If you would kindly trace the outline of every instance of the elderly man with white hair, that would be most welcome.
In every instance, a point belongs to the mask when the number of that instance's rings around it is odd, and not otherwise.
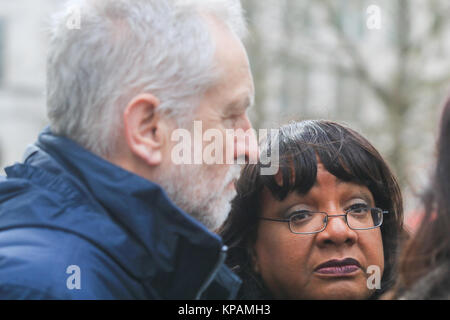
[[[7,179],[0,182],[0,299],[233,299],[241,282],[224,264],[226,249],[220,237],[212,232],[226,219],[230,206],[229,202],[235,195],[234,182],[240,175],[239,159],[250,159],[256,152],[252,135],[236,135],[219,146],[214,153],[226,155],[232,150],[232,162],[174,164],[174,148],[180,145],[172,138],[175,130],[194,131],[194,123],[201,123],[203,130],[214,130],[217,137],[229,130],[252,131],[246,111],[254,100],[254,88],[248,60],[242,41],[246,28],[239,0],[77,0],[68,3],[68,7],[53,18],[47,64],[47,104],[50,126],[41,133],[36,143],[28,148],[23,162],[6,168]],[[75,8],[80,15],[79,28],[69,28],[72,11],[67,8]],[[182,151],[187,155],[195,141]]]

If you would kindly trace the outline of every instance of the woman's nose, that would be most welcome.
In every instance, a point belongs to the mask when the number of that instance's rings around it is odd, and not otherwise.
[[[327,225],[324,231],[318,234],[317,240],[321,246],[332,245],[340,246],[341,245],[351,245],[357,242],[358,236],[355,230],[350,229],[346,221],[346,218],[344,214],[340,214],[332,215],[334,214],[329,214]]]

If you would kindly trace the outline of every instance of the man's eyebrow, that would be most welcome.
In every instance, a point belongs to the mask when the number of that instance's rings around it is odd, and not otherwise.
[[[242,101],[241,99],[242,102],[239,103],[240,107],[241,105],[245,111],[247,111],[251,109],[254,105],[254,101],[255,99],[253,95],[250,94],[246,96],[245,97]]]
[[[253,95],[248,94],[250,95],[246,95],[242,100],[242,97],[236,97],[238,98],[232,100],[228,105],[226,109],[231,113],[235,111],[240,111],[244,108],[246,112],[247,111],[254,106],[254,99]]]
[[[248,110],[254,107],[255,101],[255,96],[253,94],[249,94],[246,98],[245,103],[246,109]]]

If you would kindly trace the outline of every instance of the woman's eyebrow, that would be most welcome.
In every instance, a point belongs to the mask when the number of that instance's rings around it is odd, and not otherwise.
[[[369,203],[374,203],[374,201],[373,197],[369,195],[366,191],[360,190],[356,195],[364,200]]]
[[[372,195],[366,191],[364,190],[358,190],[358,191],[355,195],[362,198],[364,200],[369,203],[374,203],[375,201]],[[352,182],[350,182],[339,179],[336,180],[336,185],[343,184],[343,183],[348,184],[355,184]],[[367,186],[363,186],[366,188],[367,188]]]

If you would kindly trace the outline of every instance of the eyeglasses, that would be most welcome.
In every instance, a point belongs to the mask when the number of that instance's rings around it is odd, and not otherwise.
[[[353,230],[369,230],[377,228],[381,226],[383,222],[383,215],[390,212],[377,208],[360,207],[348,210],[347,210],[345,214],[337,215],[330,215],[324,212],[312,212],[303,210],[295,212],[287,219],[274,219],[261,217],[260,220],[289,223],[290,231],[295,234],[315,234],[324,231],[328,223],[330,217],[344,217],[344,219],[349,228]]]

